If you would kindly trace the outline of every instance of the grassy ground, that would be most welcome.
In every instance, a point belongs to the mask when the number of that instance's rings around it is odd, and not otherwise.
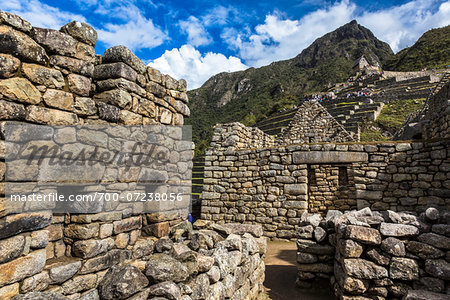
[[[422,108],[426,99],[423,98],[421,99],[410,99],[394,101],[385,105],[376,121],[367,123],[361,132],[361,141],[385,141],[391,139],[381,134],[384,132],[388,132],[392,135],[401,128],[409,114]]]

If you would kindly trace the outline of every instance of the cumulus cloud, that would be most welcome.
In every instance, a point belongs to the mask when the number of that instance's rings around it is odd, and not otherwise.
[[[199,19],[191,15],[187,20],[179,21],[179,25],[181,29],[188,37],[188,43],[194,46],[202,46],[210,44],[212,41],[212,39]]]
[[[412,1],[400,6],[396,6],[388,9],[372,12],[365,12],[358,17],[358,21],[363,25],[371,29],[378,38],[389,43],[392,49],[396,52],[404,48],[412,45],[423,33],[431,28],[442,27],[450,24],[450,1],[439,4],[440,1],[420,0]],[[437,5],[437,10],[433,13],[429,10],[433,5]]]
[[[247,33],[238,32],[235,28],[226,28],[221,35],[222,39],[228,44],[230,48],[238,52],[240,57],[249,65],[257,67],[268,64],[276,60],[287,59],[296,56],[303,49],[309,45],[318,37],[350,21],[356,8],[356,6],[348,1],[342,1],[331,6],[311,12],[303,17],[299,20],[291,20],[283,18],[282,14],[277,12],[267,15],[264,23],[256,26],[254,30]]]
[[[62,26],[71,21],[76,20],[85,22],[85,18],[80,15],[65,11],[59,9],[42,3],[36,0],[0,0],[0,6],[2,10],[19,15],[31,23],[33,26],[38,27],[50,28],[59,30]]]
[[[153,48],[160,45],[165,41],[168,40],[168,35],[155,25],[152,20],[146,18],[141,15],[137,15],[131,20],[124,24],[110,23],[106,24],[103,29],[97,29],[98,33],[99,39],[108,46],[120,45],[124,45],[132,50],[148,48]]]
[[[292,58],[313,42],[317,38],[354,19],[374,32],[378,38],[388,43],[395,52],[413,44],[423,33],[431,28],[446,26],[450,24],[450,1],[443,2],[436,0],[414,0],[402,5],[390,7],[389,9],[372,11],[361,11],[354,3],[347,0],[343,0],[327,7],[313,11],[298,20],[285,19],[282,14],[277,12],[267,15],[263,24],[259,24],[252,29],[240,30],[232,27],[223,29],[221,37],[227,43],[229,48],[237,52],[239,57],[248,65],[256,67],[268,64],[274,61]]]
[[[188,89],[194,89],[199,87],[209,78],[213,75],[222,72],[230,72],[242,70],[249,68],[243,64],[239,58],[231,56],[228,58],[222,54],[209,52],[205,54],[201,54],[197,49],[190,45],[184,45],[178,49],[167,50],[162,56],[149,63],[150,66],[170,75],[178,79],[184,78],[188,84]]]

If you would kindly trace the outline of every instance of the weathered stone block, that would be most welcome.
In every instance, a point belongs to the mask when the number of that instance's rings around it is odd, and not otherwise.
[[[89,25],[88,24],[76,21],[73,21],[63,26],[60,30],[61,31],[84,43],[88,44],[94,47],[95,47],[97,39],[97,32]]]
[[[74,58],[63,56],[58,55],[54,55],[50,57],[50,65],[52,66],[56,66],[67,69],[70,71],[84,76],[91,77],[93,76],[94,69],[94,65],[92,63]]]
[[[52,89],[47,89],[43,96],[43,99],[46,104],[51,107],[58,108],[64,110],[72,111],[74,102],[73,95],[70,93],[64,91]]]
[[[98,240],[92,239],[88,240],[76,241],[72,246],[72,251],[74,256],[84,258],[90,258],[106,252],[113,248],[115,244],[113,239],[109,238],[102,240]]]
[[[114,63],[99,65],[95,66],[94,73],[94,79],[99,80],[111,79],[116,78],[123,78],[135,82],[137,75],[136,71],[126,64],[122,62]]]
[[[43,47],[38,44],[31,38],[27,35],[8,26],[0,25],[0,52],[10,54],[19,58],[27,62],[35,62],[41,64],[46,64],[49,59]]]
[[[19,78],[11,78],[3,80],[0,80],[0,94],[9,99],[20,102],[31,104],[38,104],[41,100],[41,95],[39,91],[27,80],[23,78]]]
[[[103,279],[99,284],[98,288],[101,299],[109,300],[122,299],[127,299],[134,294],[141,291],[148,285],[149,281],[145,276],[136,266],[126,265],[121,267],[118,266],[114,266],[108,270]]]
[[[0,54],[0,78],[8,78],[14,76],[17,71],[19,68],[20,64],[20,60],[10,55],[6,54]]]
[[[32,30],[32,25],[21,17],[17,15],[3,11],[1,11],[0,14],[0,24],[6,24],[13,27],[18,30],[28,33]]]
[[[171,257],[165,254],[155,254],[150,257],[147,263],[146,267],[145,274],[149,279],[151,283],[155,283],[170,280],[176,282],[180,282],[186,280],[188,276],[188,272],[185,266],[178,261]]]
[[[0,239],[2,239],[16,235],[22,232],[32,231],[41,229],[49,225],[51,221],[52,217],[52,213],[48,211],[44,212],[40,212],[26,213],[11,215],[5,217],[0,220]]]
[[[286,184],[284,187],[284,193],[290,195],[305,195],[307,192],[307,184],[303,183],[304,184],[298,183],[300,184]]]
[[[344,259],[343,264],[343,269],[347,275],[357,278],[362,279],[380,279],[388,276],[388,271],[383,267],[377,265],[372,262],[362,259]]]
[[[74,38],[64,33],[52,29],[48,29],[33,27],[33,37],[39,44],[44,46],[50,53],[54,53],[67,56],[75,56],[76,52],[76,48],[77,42]]]
[[[103,63],[117,62],[121,62],[125,63],[131,67],[135,70],[140,74],[144,73],[146,69],[146,65],[132,52],[128,48],[124,46],[115,46],[106,50],[103,56]]]
[[[390,268],[389,272],[392,279],[407,280],[419,280],[419,268],[417,263],[414,259],[402,258],[395,257],[391,259]]]
[[[68,280],[74,276],[78,271],[81,267],[81,261],[74,259],[65,258],[62,259],[51,261],[47,264],[46,269],[49,273],[49,277],[52,284],[59,284],[64,282]]]
[[[24,279],[24,278],[32,276],[42,271],[45,265],[46,259],[46,249],[34,251],[27,255],[14,260],[4,264],[0,265],[0,286],[17,282]]]
[[[429,274],[435,277],[445,280],[450,280],[450,265],[447,261],[442,259],[436,260],[427,259],[425,262],[425,271]]]
[[[40,124],[59,125],[76,125],[79,121],[77,115],[72,113],[60,111],[61,110],[49,109],[44,107],[32,106],[28,106],[27,109],[28,114],[26,120]]]
[[[410,225],[401,224],[381,223],[380,227],[380,231],[382,235],[386,236],[399,237],[411,237],[415,236],[419,234],[419,231],[417,227]]]
[[[86,116],[93,115],[97,113],[97,108],[95,102],[91,98],[81,97],[75,97],[75,101],[73,107],[73,112],[77,114],[82,116]]]
[[[99,117],[104,120],[111,122],[119,122],[120,110],[118,107],[104,103],[105,102],[98,102],[97,105],[98,105],[98,109]]]
[[[57,70],[45,67],[40,65],[23,63],[21,70],[25,77],[36,84],[45,86],[51,88],[62,89],[65,85],[64,78],[61,72]]]
[[[378,230],[361,226],[350,225],[346,227],[345,234],[346,237],[366,244],[377,245],[381,243],[381,236]]]
[[[418,241],[425,243],[440,249],[450,250],[450,238],[440,235],[433,233],[423,233],[425,234],[421,234],[418,238]]]
[[[132,252],[128,250],[114,249],[102,256],[95,257],[90,259],[85,262],[80,270],[80,274],[86,274],[107,269],[114,265],[117,265],[127,260],[132,258]]]
[[[140,96],[145,97],[146,95],[146,90],[141,87],[137,84],[131,81],[127,80],[123,78],[118,78],[116,79],[108,79],[100,81],[97,82],[97,90],[101,92],[103,91],[115,89],[121,89],[126,91],[130,93],[134,93]]]
[[[124,232],[126,232],[137,229],[141,228],[142,222],[140,215],[135,217],[128,218],[120,221],[116,221],[113,223],[114,227],[114,233],[117,234]]]
[[[85,240],[93,238],[97,236],[99,231],[99,224],[97,223],[93,223],[91,224],[70,224],[65,228],[64,233],[66,237],[77,239],[83,239]]]
[[[16,236],[14,236],[7,239],[0,240],[0,264],[8,262],[18,257],[23,252],[25,244],[25,240],[24,236],[20,235]]]
[[[23,105],[7,101],[0,100],[0,120],[22,120],[24,119],[26,115],[26,111]]]
[[[124,90],[118,89],[114,89],[116,90],[111,90],[103,92],[94,96],[94,100],[98,102],[99,101],[114,105],[123,108],[130,107],[132,99],[132,98],[130,94]]]
[[[351,152],[329,151],[310,151],[306,152],[293,152],[293,164],[309,164],[332,163],[341,163],[364,162],[368,162],[368,154],[360,152]]]
[[[91,80],[87,77],[75,74],[69,74],[67,77],[69,89],[72,92],[81,96],[89,96],[91,85]]]

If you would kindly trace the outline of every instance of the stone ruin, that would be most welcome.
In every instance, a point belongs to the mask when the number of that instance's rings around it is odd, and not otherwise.
[[[175,79],[147,66],[126,47],[118,46],[107,49],[102,57],[95,54],[97,34],[91,26],[76,21],[66,24],[59,30],[37,28],[18,16],[4,12],[0,12],[0,270],[0,299],[7,299],[200,299],[257,299],[263,288],[266,239],[259,225],[236,226],[232,224],[221,225],[198,221],[194,226],[186,220],[189,210],[190,176],[192,165],[193,145],[182,141],[184,118],[190,115],[185,81]],[[178,174],[175,180],[189,182],[188,186],[180,186],[181,202],[167,207],[160,205],[150,210],[147,204],[122,201],[112,204],[105,201],[95,205],[82,207],[82,211],[59,212],[57,207],[24,203],[11,206],[6,196],[10,191],[27,189],[31,192],[55,188],[59,193],[61,187],[41,185],[35,179],[40,176],[68,176],[75,181],[85,176],[92,180],[85,193],[89,194],[103,187],[119,195],[121,191],[148,192],[140,189],[138,180],[143,172],[148,176],[157,173],[168,181]],[[93,175],[75,167],[56,169],[57,173],[45,174],[45,168],[10,160],[10,150],[14,150],[14,142],[25,137],[27,145],[38,144],[44,140],[48,144],[61,146],[65,150],[84,146],[101,150],[141,154],[145,148],[130,149],[128,142],[139,141],[147,142],[149,132],[153,134],[153,144],[163,148],[170,160],[149,172],[135,167],[125,168],[101,168]],[[108,178],[104,186],[97,181]]]
[[[282,133],[274,137],[256,128],[248,128],[239,123],[216,125],[211,145],[205,154],[204,189],[202,195],[201,218],[222,224],[230,222],[262,225],[264,236],[274,240],[297,240],[298,286],[304,288],[321,287],[323,283],[330,284],[337,298],[343,300],[398,299],[450,299],[450,231],[450,143],[449,136],[450,82],[444,79],[439,83],[442,87],[431,94],[424,109],[428,121],[421,129],[425,140],[354,143],[330,115],[322,113],[320,105],[313,102],[305,104]]]

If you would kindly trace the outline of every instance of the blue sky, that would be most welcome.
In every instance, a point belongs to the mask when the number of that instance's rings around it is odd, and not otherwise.
[[[99,38],[96,49],[97,53],[101,54],[109,47],[116,45],[125,45],[135,52],[144,62],[178,79],[183,78],[187,80],[189,89],[197,88],[211,76],[219,72],[243,70],[249,67],[258,67],[269,64],[274,61],[293,58],[317,38],[354,19],[374,32],[378,38],[389,43],[395,52],[413,44],[426,30],[450,24],[450,1],[428,0],[402,0],[398,1],[380,0],[365,1],[357,0],[324,1],[320,0],[237,1],[199,0],[168,0],[164,1],[148,0],[0,0],[0,9],[18,14],[31,22],[33,26],[58,29],[64,24],[73,20],[83,21],[90,24],[97,30]]]

